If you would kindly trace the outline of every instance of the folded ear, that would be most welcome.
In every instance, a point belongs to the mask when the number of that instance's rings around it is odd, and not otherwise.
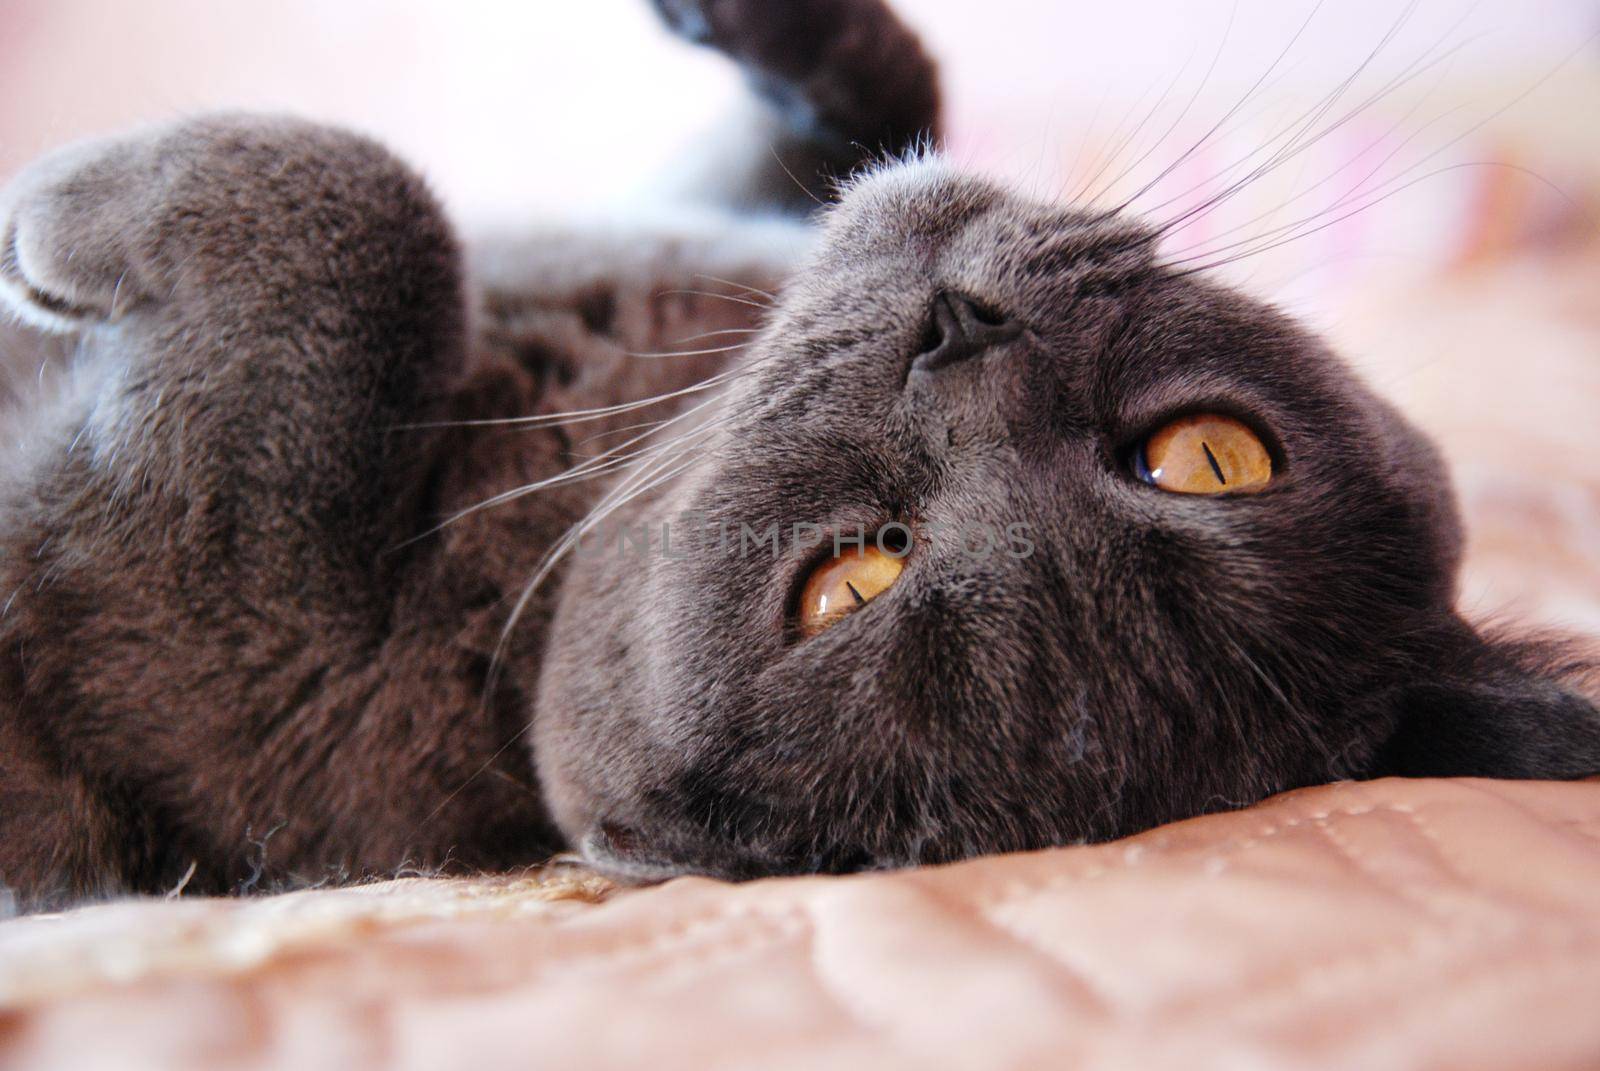
[[[1526,779],[1569,779],[1600,774],[1600,710],[1569,683],[1587,668],[1548,648],[1480,643],[1472,653],[1435,679],[1401,688],[1391,696],[1396,727],[1375,756],[1373,776],[1471,776]]]

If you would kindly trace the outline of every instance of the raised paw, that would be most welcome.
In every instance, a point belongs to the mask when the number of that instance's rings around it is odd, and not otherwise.
[[[817,139],[865,151],[902,150],[921,137],[937,134],[939,101],[935,67],[914,34],[882,0],[689,0],[652,0],[657,12],[674,33],[692,42],[718,49],[739,64],[793,127]]]
[[[23,172],[0,196],[0,301],[26,322],[45,329],[69,329],[97,319],[110,318],[134,300],[139,281],[129,279],[131,234],[145,217],[151,192],[146,156],[137,138],[74,145],[42,160]]]
[[[651,0],[664,23],[677,35],[695,44],[711,44],[715,38],[704,0]]]
[[[185,301],[212,309],[271,297],[281,303],[290,292],[340,287],[345,276],[376,272],[411,257],[426,262],[453,255],[447,227],[421,181],[380,147],[356,135],[292,120],[222,115],[68,147],[26,169],[0,196],[0,302],[26,321],[45,329],[71,330],[153,306]]]

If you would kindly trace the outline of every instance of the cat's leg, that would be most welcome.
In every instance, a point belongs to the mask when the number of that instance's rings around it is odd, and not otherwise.
[[[833,184],[865,162],[936,144],[940,131],[940,96],[936,67],[914,33],[880,0],[652,0],[664,20],[679,36],[722,52],[742,68],[758,98],[759,108],[719,143],[699,147],[688,173],[700,192],[745,207],[779,206],[803,212],[830,198]]]
[[[320,877],[338,871],[502,857],[538,834],[536,800],[516,750],[488,769],[516,713],[481,705],[481,653],[454,642],[461,599],[489,600],[437,568],[438,547],[399,544],[421,529],[436,453],[430,434],[415,431],[463,360],[465,314],[454,236],[415,174],[366,139],[298,122],[222,117],[70,149],[31,168],[0,199],[0,295],[24,321],[79,336],[63,398],[25,423],[0,507],[0,713],[8,734],[34,740],[67,784],[131,803],[166,853],[124,880],[149,889],[196,864],[195,888],[229,887],[260,873]],[[60,853],[77,789],[30,796],[66,809],[66,821],[32,822],[0,814],[0,841],[36,860]]]
[[[8,906],[25,911],[47,909],[121,890],[126,874],[141,867],[140,853],[145,850],[143,831],[122,814],[80,774],[63,768],[40,750],[41,741],[24,734],[16,723],[0,716],[0,919]]]

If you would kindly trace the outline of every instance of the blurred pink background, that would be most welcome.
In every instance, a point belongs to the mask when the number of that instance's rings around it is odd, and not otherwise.
[[[458,217],[481,226],[636,198],[676,148],[713,122],[741,89],[730,67],[659,32],[643,0],[526,3],[509,0],[276,0],[0,0],[0,179],[55,144],[140,121],[223,107],[286,110],[348,124],[379,135],[430,175]],[[1213,178],[1231,161],[1260,146],[1356,69],[1406,9],[1394,0],[1349,0],[1316,8],[1310,0],[1135,0],[1114,4],[1068,4],[1031,0],[901,0],[898,7],[944,62],[955,157],[1054,196],[1088,184],[1110,154],[1122,150],[1096,184],[1145,155],[1133,178],[1150,176],[1223,115],[1288,46],[1258,94],[1207,147],[1185,163],[1166,197]],[[1508,155],[1563,189],[1594,164],[1599,136],[1600,4],[1586,0],[1423,0],[1327,119],[1409,73],[1413,79],[1303,153],[1242,200],[1241,215],[1213,214],[1186,237],[1191,243],[1245,221],[1322,180],[1290,210],[1314,209],[1342,194],[1397,146],[1371,187],[1435,150],[1440,154],[1405,179],[1441,165]],[[1267,284],[1292,289],[1296,272],[1352,257],[1452,255],[1450,227],[1482,177],[1446,175],[1401,198],[1401,210],[1375,213],[1298,247]],[[1569,127],[1526,161],[1504,132],[1542,124]]]

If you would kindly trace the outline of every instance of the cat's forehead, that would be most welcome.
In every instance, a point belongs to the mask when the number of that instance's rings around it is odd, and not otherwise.
[[[1022,197],[981,178],[963,174],[935,156],[880,167],[856,177],[843,187],[840,203],[825,219],[824,246],[836,259],[885,258],[939,274],[988,273],[1002,283],[1027,284],[1092,272],[1108,276],[1140,274],[1154,266],[1155,232],[1135,220],[1116,214],[1051,204]]]

